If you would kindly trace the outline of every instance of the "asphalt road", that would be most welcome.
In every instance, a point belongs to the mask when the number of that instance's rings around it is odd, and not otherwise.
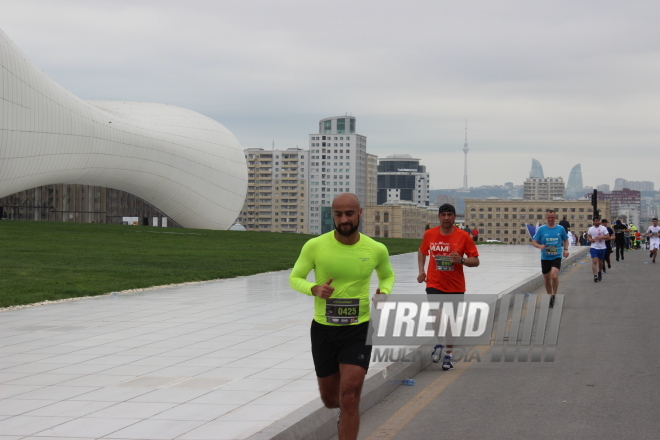
[[[443,372],[438,364],[433,364],[415,376],[416,386],[402,386],[363,415],[359,439],[625,439],[660,439],[660,262],[652,264],[647,251],[627,251],[624,261],[616,262],[612,254],[612,265],[600,283],[593,283],[589,256],[561,273],[559,293],[565,294],[555,362],[491,362],[485,347],[480,362],[457,362],[454,371]],[[544,288],[533,293],[544,294]]]

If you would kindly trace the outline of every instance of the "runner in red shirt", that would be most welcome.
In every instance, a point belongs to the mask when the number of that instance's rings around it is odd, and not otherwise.
[[[454,206],[450,204],[443,204],[439,209],[439,216],[440,226],[430,229],[425,232],[423,240],[418,252],[418,260],[419,274],[417,278],[418,283],[426,282],[426,294],[465,294],[465,278],[462,266],[475,267],[479,265],[478,251],[476,246],[468,233],[454,226],[456,214]],[[452,356],[452,345],[447,345],[442,367],[444,371],[453,369]],[[439,362],[443,346],[438,343],[431,354],[434,362]],[[430,256],[430,263],[426,271],[426,257]]]

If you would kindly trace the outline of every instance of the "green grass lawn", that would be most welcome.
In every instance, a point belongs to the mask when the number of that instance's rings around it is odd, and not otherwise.
[[[227,278],[292,268],[302,246],[312,236],[308,235],[258,232],[241,232],[112,225],[21,221],[0,221],[0,307],[28,304],[43,301],[104,294],[111,292],[168,284]],[[392,255],[416,251],[422,240],[406,239],[380,238]]]

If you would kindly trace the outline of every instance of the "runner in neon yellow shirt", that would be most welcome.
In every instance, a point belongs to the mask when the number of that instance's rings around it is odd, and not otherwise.
[[[321,398],[326,408],[340,408],[337,424],[339,439],[356,439],[359,428],[359,404],[362,386],[371,358],[371,346],[366,344],[370,318],[370,278],[375,269],[379,279],[379,286],[375,294],[390,294],[394,281],[394,275],[385,246],[358,232],[362,212],[358,199],[354,194],[342,193],[333,200],[332,208],[335,230],[310,240],[304,246],[290,276],[290,286],[303,294],[315,296],[315,312],[311,327],[311,338],[312,352]],[[307,282],[306,277],[312,269],[315,273],[315,283]]]
[[[329,300],[342,299],[354,299],[359,301],[354,307],[359,313],[352,314],[350,309],[343,313],[346,317],[336,316],[337,307],[328,307],[328,301],[316,296],[314,302],[314,320],[320,324],[333,325],[348,325],[366,322],[370,319],[370,283],[372,272],[376,270],[379,280],[380,293],[390,294],[394,281],[394,273],[390,264],[387,248],[382,244],[364,235],[359,234],[359,241],[352,245],[346,245],[335,238],[335,230],[308,241],[304,246],[291,274],[290,283],[292,288],[304,294],[312,296],[312,287],[325,284],[328,280],[332,279],[331,285],[334,290]],[[306,280],[307,275],[313,269],[315,274],[315,284]],[[330,312],[330,318],[325,314]]]

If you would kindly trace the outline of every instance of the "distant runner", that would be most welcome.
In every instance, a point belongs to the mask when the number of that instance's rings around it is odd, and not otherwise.
[[[604,267],[604,259],[606,251],[606,247],[605,240],[609,238],[608,230],[600,224],[600,217],[593,217],[593,225],[588,229],[587,236],[588,239],[591,244],[590,253],[592,260],[592,270],[594,277],[594,282],[602,281],[602,271]]]
[[[551,295],[550,302],[550,307],[554,307],[555,299],[558,290],[559,280],[558,275],[561,268],[562,255],[566,259],[569,255],[568,247],[569,245],[567,232],[563,226],[556,224],[556,214],[554,210],[548,209],[546,212],[546,225],[540,226],[533,238],[532,245],[541,250],[541,262],[542,272],[545,283],[546,292]]]
[[[650,241],[650,258],[652,258],[652,262],[655,263],[658,251],[660,247],[660,226],[658,226],[658,219],[654,217],[653,224],[647,230],[647,236]]]

